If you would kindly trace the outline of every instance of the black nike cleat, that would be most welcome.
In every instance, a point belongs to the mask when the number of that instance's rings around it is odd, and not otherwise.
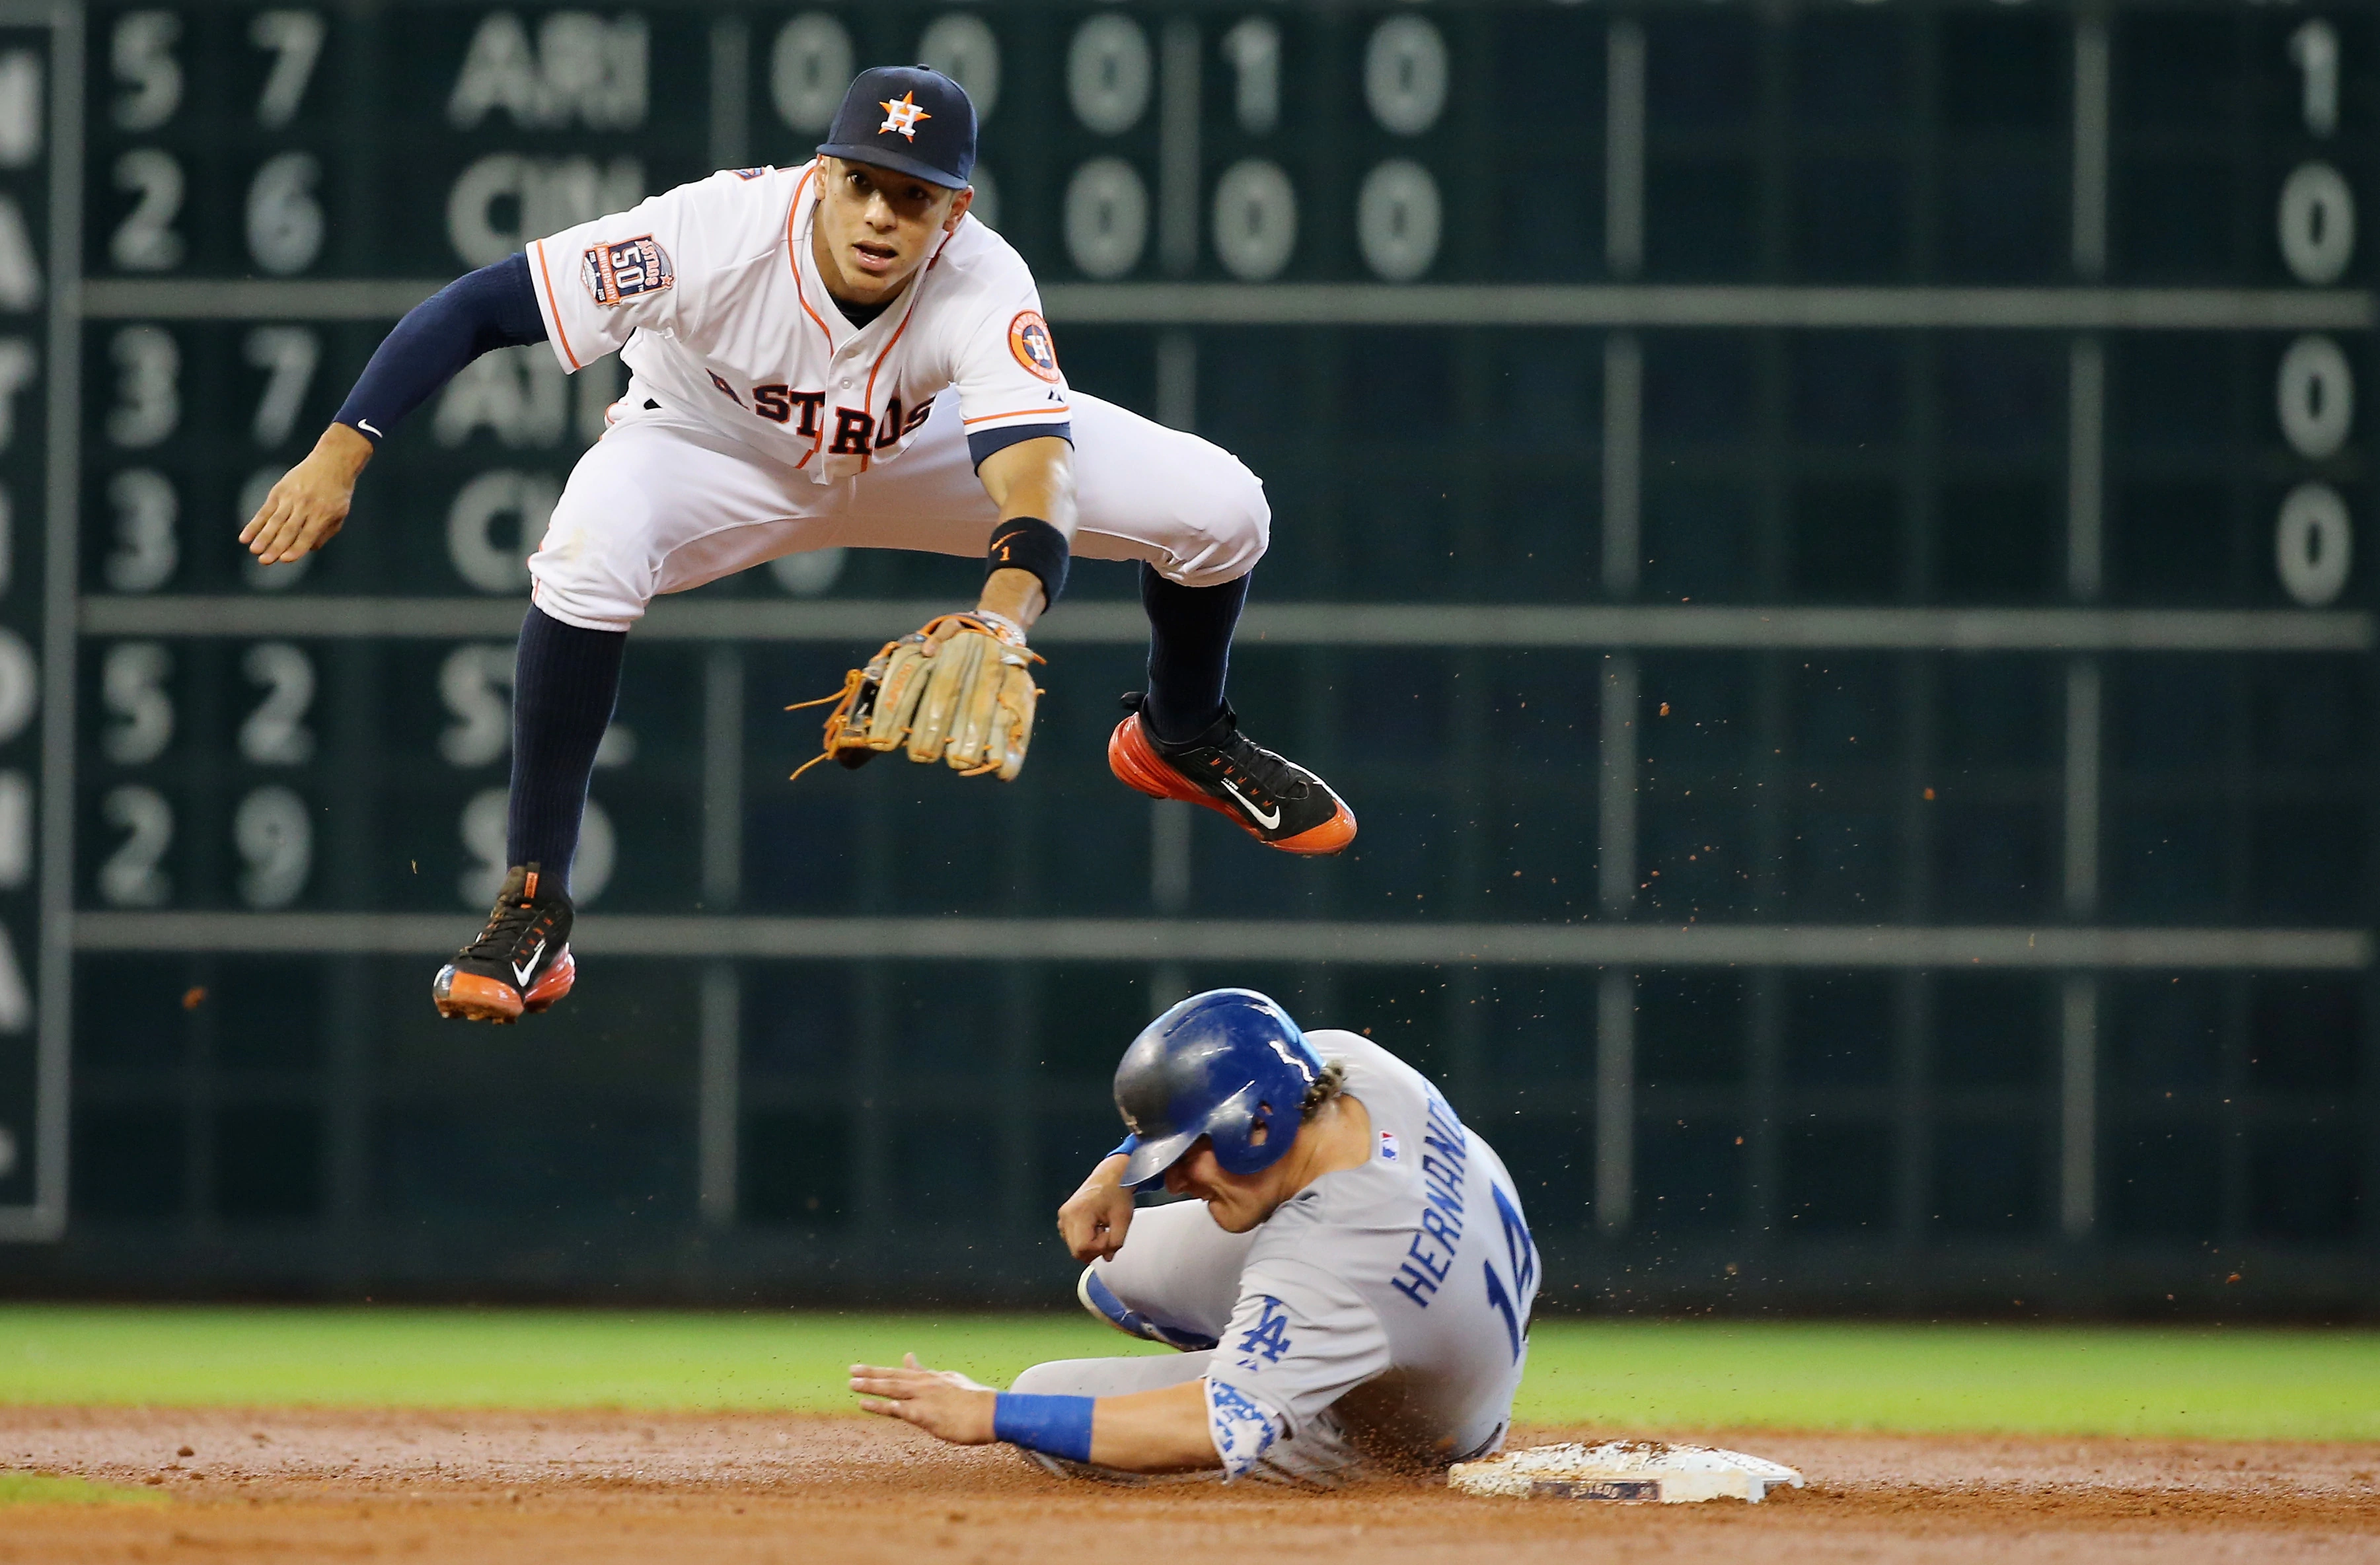
[[[568,895],[559,888],[542,885],[539,865],[512,867],[481,933],[440,970],[433,983],[433,1000],[442,1016],[509,1025],[527,1013],[542,1012],[565,997],[575,983],[575,962],[567,944],[575,912]]]
[[[1231,709],[1204,733],[1184,744],[1169,744],[1157,739],[1145,726],[1142,694],[1135,692],[1123,698],[1127,716],[1112,734],[1107,750],[1112,772],[1127,785],[1152,797],[1179,799],[1218,811],[1270,847],[1300,855],[1329,855],[1342,851],[1354,840],[1358,827],[1353,812],[1318,775],[1245,739]]]

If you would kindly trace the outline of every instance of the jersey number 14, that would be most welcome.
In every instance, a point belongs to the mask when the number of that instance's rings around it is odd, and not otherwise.
[[[1499,1211],[1514,1283],[1509,1292],[1492,1259],[1483,1261],[1488,1302],[1500,1313],[1508,1331],[1512,1358],[1517,1363],[1524,1342],[1524,1327],[1516,1300],[1527,1300],[1535,1280],[1536,1260],[1534,1244],[1514,1201],[1491,1182],[1490,1189]]]

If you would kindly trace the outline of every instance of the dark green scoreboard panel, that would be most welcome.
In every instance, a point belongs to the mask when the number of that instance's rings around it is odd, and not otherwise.
[[[64,1240],[8,1254],[8,1276],[152,1285],[862,1290],[908,1276],[979,1292],[1047,1272],[1046,1212],[1110,1132],[1104,1073],[1137,1021],[1188,986],[1255,981],[1317,1023],[1370,1028],[1434,1073],[1512,1164],[1564,1287],[1692,1298],[2214,1297],[2244,1247],[2272,1303],[2356,1296],[2380,1251],[2380,1072],[2373,1013],[2372,341],[2380,16],[2343,4],[1130,4],[0,8],[0,1234]],[[546,233],[721,167],[801,160],[856,67],[917,58],[956,74],[984,111],[978,207],[1033,262],[1073,382],[1228,445],[1266,479],[1276,523],[1233,682],[1249,726],[1339,782],[1365,823],[1347,859],[1295,865],[1113,784],[1099,748],[1143,642],[1130,574],[1088,564],[1042,635],[1050,691],[1032,767],[1008,789],[902,768],[783,780],[815,732],[782,706],[832,689],[851,656],[971,590],[966,563],[860,552],[791,561],[661,605],[637,636],[580,860],[582,989],[563,1013],[506,1034],[440,1026],[422,991],[501,872],[512,639],[537,530],[621,382],[613,363],[565,379],[541,348],[483,359],[384,447],[335,546],[303,567],[252,568],[236,528],[318,432],[392,320],[440,283]]]

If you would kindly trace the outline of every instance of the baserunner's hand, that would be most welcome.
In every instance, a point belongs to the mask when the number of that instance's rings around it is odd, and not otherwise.
[[[1075,1260],[1112,1259],[1123,1245],[1135,1209],[1133,1193],[1118,1182],[1127,1159],[1121,1154],[1103,1159],[1081,1186],[1059,1209],[1058,1227]]]
[[[868,1399],[859,1404],[864,1412],[903,1420],[946,1441],[965,1445],[989,1444],[995,1439],[995,1405],[997,1393],[955,1372],[937,1372],[923,1367],[913,1352],[905,1355],[902,1367],[884,1367],[855,1364],[849,1366],[851,1389]]]
[[[345,424],[332,423],[310,453],[275,483],[261,506],[240,531],[239,540],[261,563],[267,564],[293,562],[323,545],[340,530],[350,508],[357,477],[374,454],[372,443],[363,435]]]

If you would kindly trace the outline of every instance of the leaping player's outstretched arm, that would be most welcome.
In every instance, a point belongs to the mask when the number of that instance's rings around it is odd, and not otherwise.
[[[518,253],[460,278],[407,314],[378,348],[337,414],[310,454],[278,481],[238,538],[263,564],[291,562],[322,546],[339,531],[349,510],[357,477],[373,455],[377,441],[475,358],[496,348],[541,343],[548,337],[524,254]]]
[[[1125,1473],[1196,1472],[1223,1466],[1209,1428],[1204,1380],[1196,1379],[1149,1391],[1094,1398],[993,1392],[954,1374],[926,1369],[911,1353],[899,1368],[852,1365],[850,1389],[871,1400],[860,1403],[865,1412],[900,1419],[953,1444],[978,1445],[1003,1441]]]
[[[1041,436],[1004,445],[987,455],[978,467],[978,476],[1001,514],[994,531],[995,549],[1022,524],[1043,523],[1054,531],[1058,569],[1062,578],[1063,563],[1077,523],[1071,441],[1054,436]],[[1014,566],[989,571],[978,604],[979,610],[1000,614],[1028,628],[1047,608],[1051,595],[1044,590],[1044,571]],[[1015,533],[1019,558],[1034,542],[1026,533]]]

